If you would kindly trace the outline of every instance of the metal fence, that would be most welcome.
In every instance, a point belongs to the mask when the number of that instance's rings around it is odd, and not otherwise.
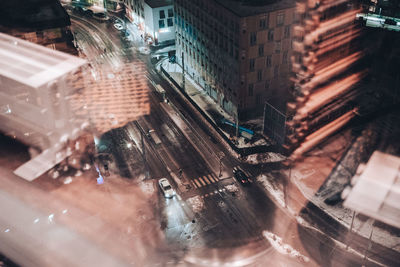
[[[285,137],[285,133],[286,115],[285,115],[270,104],[267,102],[265,102],[264,109],[263,130],[263,134],[264,134],[273,139],[277,144],[281,145],[284,143]]]

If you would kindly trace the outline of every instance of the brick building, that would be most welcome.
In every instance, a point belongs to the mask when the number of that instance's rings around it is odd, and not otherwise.
[[[289,85],[288,81],[290,70],[291,45],[292,25],[295,20],[295,4],[293,0],[273,1],[266,1],[250,0],[246,1],[224,0],[176,0],[174,4],[175,14],[177,64],[182,64],[182,52],[184,56],[185,70],[195,81],[201,85],[217,104],[230,114],[239,118],[252,117],[262,110],[265,100],[279,107],[284,107],[285,99]]]

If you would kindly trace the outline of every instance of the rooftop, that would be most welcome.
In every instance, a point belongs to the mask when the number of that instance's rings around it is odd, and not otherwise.
[[[356,176],[352,179],[356,179],[356,183],[346,199],[344,203],[344,206],[358,212],[379,220],[395,227],[400,228],[400,158],[392,155],[377,151],[375,151],[369,160],[364,170],[360,176]]]
[[[2,26],[16,28],[25,28],[41,30],[46,29],[64,27],[70,25],[70,20],[68,15],[58,0],[14,0],[12,1],[0,1],[0,25]]]
[[[295,6],[295,0],[213,0],[221,5],[235,14],[240,17],[246,17],[269,12],[279,10],[290,8]]]
[[[37,88],[74,70],[84,64],[86,61],[77,57],[57,51],[2,33],[0,33],[0,76],[6,77],[31,87]]]
[[[173,1],[171,0],[145,0],[146,5],[147,4],[152,8],[156,8],[160,7],[173,5]]]

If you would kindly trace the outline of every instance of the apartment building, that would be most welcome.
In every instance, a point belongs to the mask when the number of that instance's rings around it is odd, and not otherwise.
[[[144,0],[123,0],[123,3],[125,7],[125,15],[128,19],[130,22],[134,23],[140,27],[142,29],[144,29]]]
[[[174,23],[174,19],[173,4],[171,0],[145,0],[144,6],[144,10],[145,32],[147,36],[151,37],[155,44],[163,42],[174,41],[175,37]]]
[[[361,8],[353,1],[302,1],[297,1],[297,9],[300,19],[300,23],[294,27],[293,54],[292,58],[294,74],[292,78],[294,82],[293,93],[294,99],[288,103],[287,138],[285,147],[296,155],[302,154],[348,123],[354,116],[359,104],[357,100],[362,92],[358,86],[367,73],[366,69],[360,63],[368,53],[368,46],[362,43],[364,32],[360,24],[356,19],[356,14],[361,12]]]
[[[221,108],[230,114],[242,118],[256,116],[262,109],[265,101],[269,101],[279,106],[284,106],[284,99],[288,89],[289,83],[291,48],[292,25],[295,19],[295,5],[293,0],[270,1],[199,0],[176,0],[174,3],[176,32],[177,62],[182,65],[183,54],[186,73],[202,86]]]

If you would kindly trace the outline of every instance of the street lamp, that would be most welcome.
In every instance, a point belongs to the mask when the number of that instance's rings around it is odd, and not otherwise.
[[[223,176],[222,175],[222,160],[225,155],[223,152],[219,152],[218,154],[219,162],[219,177]]]

